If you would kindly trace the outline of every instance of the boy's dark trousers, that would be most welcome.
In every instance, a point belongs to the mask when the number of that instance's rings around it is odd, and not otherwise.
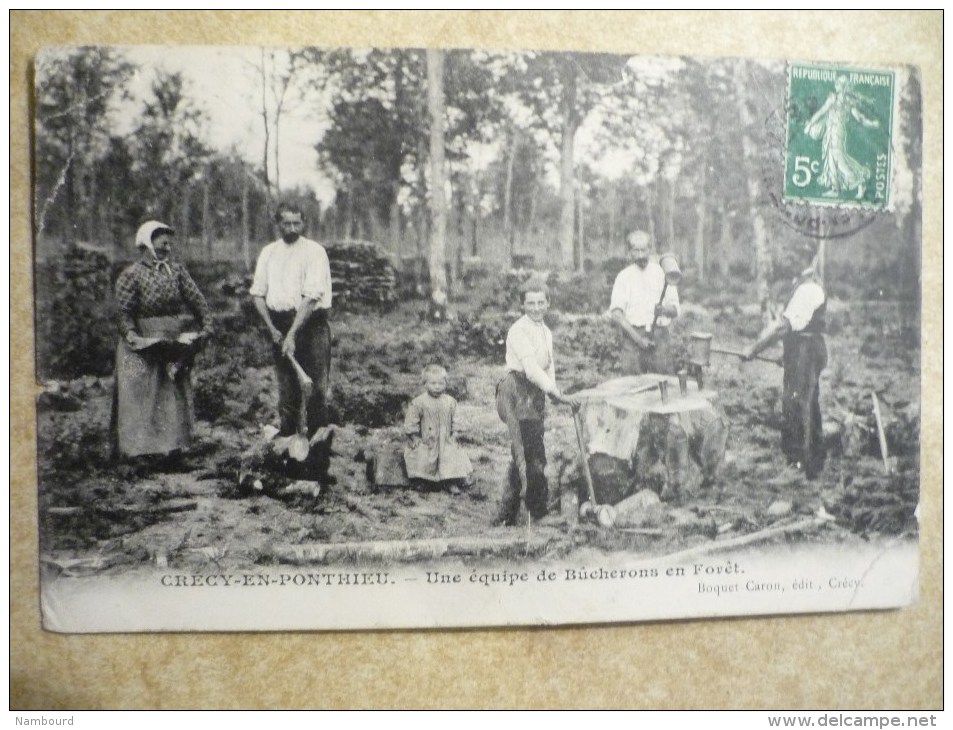
[[[544,436],[545,393],[528,380],[524,374],[510,371],[497,385],[497,406],[499,416],[507,426],[510,435],[512,459],[497,518],[498,524],[515,525],[518,519],[521,496],[524,495],[527,510],[533,519],[539,519],[547,514],[548,488],[545,472],[546,460]]]

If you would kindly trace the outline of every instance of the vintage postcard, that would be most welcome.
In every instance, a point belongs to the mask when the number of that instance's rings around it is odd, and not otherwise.
[[[44,627],[59,632],[306,630],[578,624],[899,608],[917,601],[920,473],[922,119],[919,73],[912,66],[857,67],[834,58],[830,63],[469,49],[96,46],[48,48],[35,58],[34,179],[40,594]]]

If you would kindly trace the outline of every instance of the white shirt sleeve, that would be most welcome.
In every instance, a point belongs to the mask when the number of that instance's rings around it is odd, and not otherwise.
[[[312,255],[308,259],[302,291],[302,297],[317,301],[319,307],[326,307],[330,305],[331,283],[329,261],[325,249],[318,244],[315,244]]]
[[[624,314],[628,303],[628,288],[623,275],[624,270],[616,276],[612,291],[609,307],[610,311],[619,310]]]
[[[546,393],[553,393],[556,389],[554,378],[554,370],[551,356],[549,364],[546,370],[542,368],[537,360],[536,347],[529,333],[524,331],[523,327],[517,325],[510,328],[506,341],[507,353],[512,355],[530,381]],[[552,376],[548,371],[552,371]]]
[[[800,285],[795,291],[783,313],[783,317],[788,320],[793,331],[798,332],[803,330],[810,322],[815,312],[825,302],[825,296],[823,290],[816,282],[809,281]]]
[[[267,247],[259,254],[252,285],[248,293],[252,296],[263,297],[267,295],[268,289],[268,259],[272,249]]]

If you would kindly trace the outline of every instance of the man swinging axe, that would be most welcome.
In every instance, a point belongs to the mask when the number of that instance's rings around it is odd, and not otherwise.
[[[825,330],[826,296],[818,272],[818,257],[794,279],[787,304],[779,321],[773,325],[752,345],[743,352],[743,360],[750,360],[779,339],[783,342],[783,392],[782,407],[783,419],[781,447],[789,463],[804,471],[809,480],[815,478],[822,469],[825,458],[819,397],[819,377],[827,363],[827,350],[824,335]]]

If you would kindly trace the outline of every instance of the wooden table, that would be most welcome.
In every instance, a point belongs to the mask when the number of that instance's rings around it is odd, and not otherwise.
[[[598,502],[615,503],[645,488],[654,489],[664,501],[693,495],[714,480],[723,462],[728,432],[727,421],[716,407],[717,393],[707,389],[699,390],[694,379],[689,377],[687,395],[681,395],[677,377],[654,374],[645,374],[608,380],[597,387],[573,394],[582,401],[580,415]],[[663,402],[658,385],[659,381],[667,381],[667,398]],[[638,392],[651,385],[651,390]]]

